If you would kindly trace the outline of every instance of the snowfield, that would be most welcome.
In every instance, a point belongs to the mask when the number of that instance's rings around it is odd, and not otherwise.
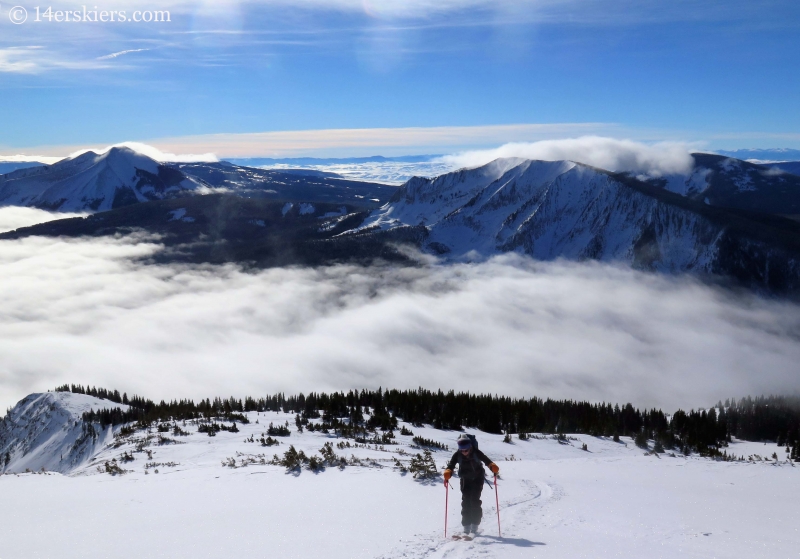
[[[177,424],[187,435],[169,433],[143,432],[107,438],[98,452],[66,474],[50,472],[0,475],[0,559],[67,558],[213,558],[228,557],[335,558],[521,558],[676,557],[763,558],[796,557],[800,542],[798,502],[800,495],[800,469],[787,462],[784,450],[773,444],[733,442],[727,452],[754,458],[745,462],[722,462],[691,456],[655,455],[636,447],[624,436],[620,442],[584,435],[569,436],[566,443],[544,435],[503,444],[502,437],[468,429],[479,438],[480,448],[501,467],[499,490],[502,537],[498,537],[494,490],[485,485],[482,533],[471,543],[443,538],[445,493],[441,480],[419,481],[395,467],[394,457],[405,463],[416,452],[410,437],[395,433],[398,444],[354,448],[354,442],[319,432],[298,432],[292,415],[276,412],[249,412],[249,424],[237,423],[238,433],[219,431],[214,438],[199,432],[192,422]],[[311,456],[328,441],[338,455],[363,464],[287,473],[284,467],[260,463],[287,451],[290,444]],[[451,455],[458,433],[400,423],[417,435],[449,445],[451,450],[432,453],[440,470]],[[291,434],[276,446],[264,447],[258,441],[271,422],[277,425],[288,421]],[[458,480],[453,478],[448,521],[450,535],[460,528]],[[105,464],[113,459],[127,474],[105,474]],[[777,451],[779,461],[763,460]],[[124,453],[135,459],[122,463]],[[61,398],[90,397],[64,394]]]

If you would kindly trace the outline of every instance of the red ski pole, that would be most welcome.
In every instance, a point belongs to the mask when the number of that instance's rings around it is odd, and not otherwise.
[[[502,537],[501,534],[500,524],[499,505],[499,501],[497,485],[497,475],[495,472],[494,477],[494,481],[496,496],[496,503],[498,522],[498,537]]]
[[[444,526],[444,537],[446,540],[447,534],[447,528],[448,506],[448,502],[449,494],[448,483],[446,479],[445,483],[446,495],[445,521]]]

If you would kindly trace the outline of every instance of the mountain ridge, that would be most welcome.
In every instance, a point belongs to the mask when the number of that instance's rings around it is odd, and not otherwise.
[[[178,196],[183,192],[196,190],[206,185],[150,158],[125,147],[116,147],[100,154],[90,151],[49,165],[21,169],[0,176],[0,204],[38,207],[44,209],[62,211],[104,211],[134,203]]]
[[[85,465],[87,461],[108,444],[113,437],[113,428],[90,424],[83,421],[82,417],[85,412],[112,408],[129,409],[128,405],[120,404],[86,395],[61,392],[32,393],[18,403],[0,422],[0,471],[9,472],[39,471],[43,470],[64,473],[68,473]]]
[[[383,206],[298,202],[283,198],[221,194],[145,202],[80,219],[50,222],[0,235],[1,240],[36,235],[57,236],[114,235],[139,230],[162,235],[168,250],[157,256],[158,261],[235,262],[261,267],[288,265],[323,265],[341,262],[369,262],[379,259],[410,264],[417,261],[398,247],[407,243],[446,262],[483,259],[510,251],[543,260],[595,260],[624,263],[638,269],[664,273],[687,273],[706,278],[723,276],[749,287],[775,293],[790,294],[800,291],[800,223],[774,213],[744,209],[754,196],[764,201],[761,208],[776,203],[771,188],[777,184],[796,185],[790,181],[774,182],[762,167],[742,162],[734,164],[723,156],[703,156],[689,187],[675,187],[674,177],[653,178],[616,173],[574,162],[499,159],[477,168],[456,170],[431,179],[414,177],[398,188]],[[247,169],[212,168],[233,185]],[[761,183],[752,178],[753,173],[766,179]],[[749,187],[740,189],[736,181]]]
[[[691,196],[683,196],[664,187],[664,180],[642,179],[626,173],[613,173],[578,163],[519,160],[497,160],[481,168],[457,171],[432,179],[415,178],[407,182],[388,204],[370,213],[359,227],[342,234],[369,234],[422,226],[425,232],[421,248],[446,260],[482,258],[505,252],[517,252],[542,260],[558,259],[620,261],[638,268],[668,273],[687,272],[700,275],[728,275],[754,286],[758,285],[779,290],[797,288],[800,224],[778,216],[736,208],[715,206]]]
[[[0,176],[0,206],[27,206],[54,211],[106,211],[138,203],[225,191],[243,197],[260,197],[305,202],[356,204],[366,207],[374,207],[386,201],[395,192],[396,187],[383,184],[349,180],[331,173],[317,171],[267,170],[239,166],[228,163],[160,163],[127,147],[115,147],[103,153],[88,152],[48,165],[20,169]]]

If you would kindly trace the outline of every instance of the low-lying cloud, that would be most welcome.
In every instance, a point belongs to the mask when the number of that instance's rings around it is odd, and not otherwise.
[[[0,233],[59,219],[63,219],[77,217],[84,217],[89,214],[81,213],[51,212],[35,208],[11,206],[0,208]]]
[[[657,176],[690,173],[694,164],[687,144],[675,142],[664,142],[649,144],[626,140],[594,136],[585,136],[580,138],[538,141],[530,143],[508,143],[494,149],[471,151],[445,156],[442,160],[457,167],[478,167],[498,158],[518,157],[528,159],[552,161],[568,160],[585,164],[616,172],[627,172]]]
[[[0,243],[0,406],[8,407],[27,394],[68,382],[109,387],[154,398],[175,398],[387,387],[467,390],[511,395],[570,398],[661,406],[669,410],[710,404],[733,395],[797,392],[800,350],[800,308],[794,304],[733,295],[686,278],[668,278],[597,263],[540,263],[511,254],[478,264],[434,265],[413,268],[337,266],[312,269],[272,269],[249,274],[235,266],[172,266],[145,264],[142,259],[160,250],[157,240],[130,237],[87,240],[32,238]]]

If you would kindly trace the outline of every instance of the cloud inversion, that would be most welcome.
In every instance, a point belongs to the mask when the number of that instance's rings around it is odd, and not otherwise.
[[[138,260],[160,250],[157,241],[133,237],[80,240],[34,238],[0,243],[0,406],[8,407],[26,394],[69,382],[110,387],[155,398],[193,397],[388,387],[468,390],[513,395],[571,398],[662,406],[668,409],[707,405],[729,396],[798,391],[797,364],[800,360],[800,308],[793,304],[734,296],[685,278],[668,278],[595,263],[540,263],[511,255],[476,264],[406,268],[337,266],[313,269],[272,269],[250,274],[234,266],[170,266],[146,264]]]
[[[83,217],[89,214],[81,213],[59,213],[33,208],[11,206],[0,208],[0,233],[14,230],[20,228],[55,220],[76,217]]]

